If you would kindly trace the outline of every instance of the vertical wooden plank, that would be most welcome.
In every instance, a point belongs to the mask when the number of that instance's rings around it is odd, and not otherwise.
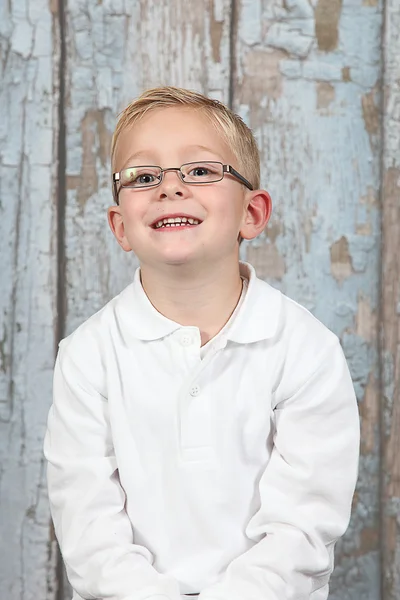
[[[47,1],[39,0],[29,3],[16,0],[0,3],[0,56],[2,75],[0,94],[1,117],[0,122],[0,428],[0,538],[3,549],[0,564],[0,583],[1,597],[8,600],[54,600],[57,592],[55,569],[57,550],[52,530],[47,500],[44,459],[42,451],[46,420],[51,401],[52,370],[54,365],[56,284],[55,219],[56,157],[58,75],[57,70],[58,37],[57,16]]]
[[[383,534],[382,538],[383,552],[383,600],[398,600],[400,596],[400,354],[400,192],[400,23],[400,6],[397,0],[387,0],[385,6],[384,69],[383,162],[382,193],[382,234],[383,238],[382,267],[382,346],[381,350],[383,394],[382,434],[383,440]]]
[[[202,0],[191,4],[190,9],[184,0],[167,1],[143,0],[126,6],[121,0],[110,0],[88,6],[77,0],[70,0],[67,27],[69,34],[67,53],[68,58],[67,163],[66,259],[67,310],[66,331],[69,332],[104,304],[130,281],[137,264],[132,254],[125,255],[117,245],[107,225],[106,208],[111,204],[109,150],[117,113],[145,88],[163,84],[184,86],[208,93],[214,97],[228,101],[229,92],[229,56],[230,2],[226,0]]]
[[[109,0],[89,4],[76,0],[69,0],[66,27],[68,34],[66,53],[67,57],[66,110],[67,144],[65,244],[66,262],[65,293],[66,314],[65,333],[69,333],[110,299],[131,281],[138,262],[132,254],[127,255],[120,249],[108,228],[106,210],[112,202],[110,179],[109,149],[117,115],[124,106],[146,88],[158,85],[179,85],[202,91],[226,102],[229,98],[230,68],[230,0],[199,0],[189,4],[184,0],[143,0],[127,4],[119,0]]]
[[[377,600],[380,596],[379,509],[379,383],[377,319],[378,304],[380,228],[378,199],[380,164],[379,88],[382,9],[380,0],[273,0],[269,2],[239,0],[238,11],[234,107],[254,130],[262,151],[262,184],[272,193],[275,215],[264,237],[242,247],[242,256],[255,264],[259,274],[307,307],[340,337],[352,372],[362,417],[362,452],[359,481],[354,501],[354,513],[348,533],[337,546],[336,567],[331,586],[331,600]]]

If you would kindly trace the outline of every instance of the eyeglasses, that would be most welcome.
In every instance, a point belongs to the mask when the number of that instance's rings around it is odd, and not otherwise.
[[[254,186],[230,165],[214,161],[201,161],[199,162],[192,162],[183,164],[180,168],[171,168],[163,169],[158,166],[141,166],[129,167],[112,175],[113,191],[114,197],[117,204],[119,193],[123,188],[140,189],[154,187],[160,185],[163,179],[164,173],[170,171],[177,171],[183,183],[191,185],[214,183],[222,180],[226,173],[230,174],[252,191]]]

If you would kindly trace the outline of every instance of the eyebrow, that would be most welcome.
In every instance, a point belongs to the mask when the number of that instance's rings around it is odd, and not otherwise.
[[[128,160],[123,165],[121,171],[132,166],[131,161],[132,161],[143,156],[145,157],[151,155],[151,151],[147,150],[143,150],[136,152],[130,156]],[[224,162],[223,158],[219,154],[214,152],[212,149],[202,145],[193,144],[185,147],[184,150],[185,152],[189,150],[203,150],[213,154],[219,158],[223,162]],[[149,162],[148,165],[152,165],[154,164]]]

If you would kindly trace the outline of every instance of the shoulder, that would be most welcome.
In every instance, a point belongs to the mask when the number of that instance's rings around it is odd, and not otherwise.
[[[328,369],[335,362],[343,363],[345,360],[338,336],[303,306],[263,280],[257,278],[257,289],[258,302],[262,307],[262,319],[269,324],[271,335],[266,339],[265,348],[270,355],[269,364],[273,364],[276,378],[276,398],[287,397],[302,386],[315,373],[322,369]]]
[[[333,332],[307,309],[296,301],[282,293],[281,294],[281,317],[280,321],[282,330],[283,337],[289,342],[293,344],[303,344],[308,348],[313,348],[320,351],[324,346],[338,343],[338,336]]]
[[[259,324],[265,322],[269,323],[269,330],[270,336],[276,344],[294,347],[320,348],[327,344],[333,344],[338,341],[337,336],[325,325],[308,310],[303,306],[273,286],[261,279],[255,277],[254,294],[254,301],[251,305],[251,318],[257,320]]]
[[[129,291],[131,284],[119,294],[113,298],[104,306],[80,325],[71,333],[60,341],[57,359],[62,369],[73,365],[75,371],[79,371],[90,382],[100,384],[104,379],[106,367],[106,352],[111,339],[115,339],[115,333],[118,329],[117,312],[119,305]]]
[[[303,306],[282,293],[281,317],[280,322],[281,330],[278,344],[281,358],[280,382],[276,391],[276,400],[290,396],[316,374],[323,371],[328,373],[338,364],[344,364],[345,360],[339,337]]]

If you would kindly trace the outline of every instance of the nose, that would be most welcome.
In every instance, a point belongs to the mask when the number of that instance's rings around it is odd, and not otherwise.
[[[183,183],[179,174],[179,170],[167,169],[163,174],[163,178],[161,183],[159,187],[159,199],[165,199],[182,198],[188,195],[188,186]]]

